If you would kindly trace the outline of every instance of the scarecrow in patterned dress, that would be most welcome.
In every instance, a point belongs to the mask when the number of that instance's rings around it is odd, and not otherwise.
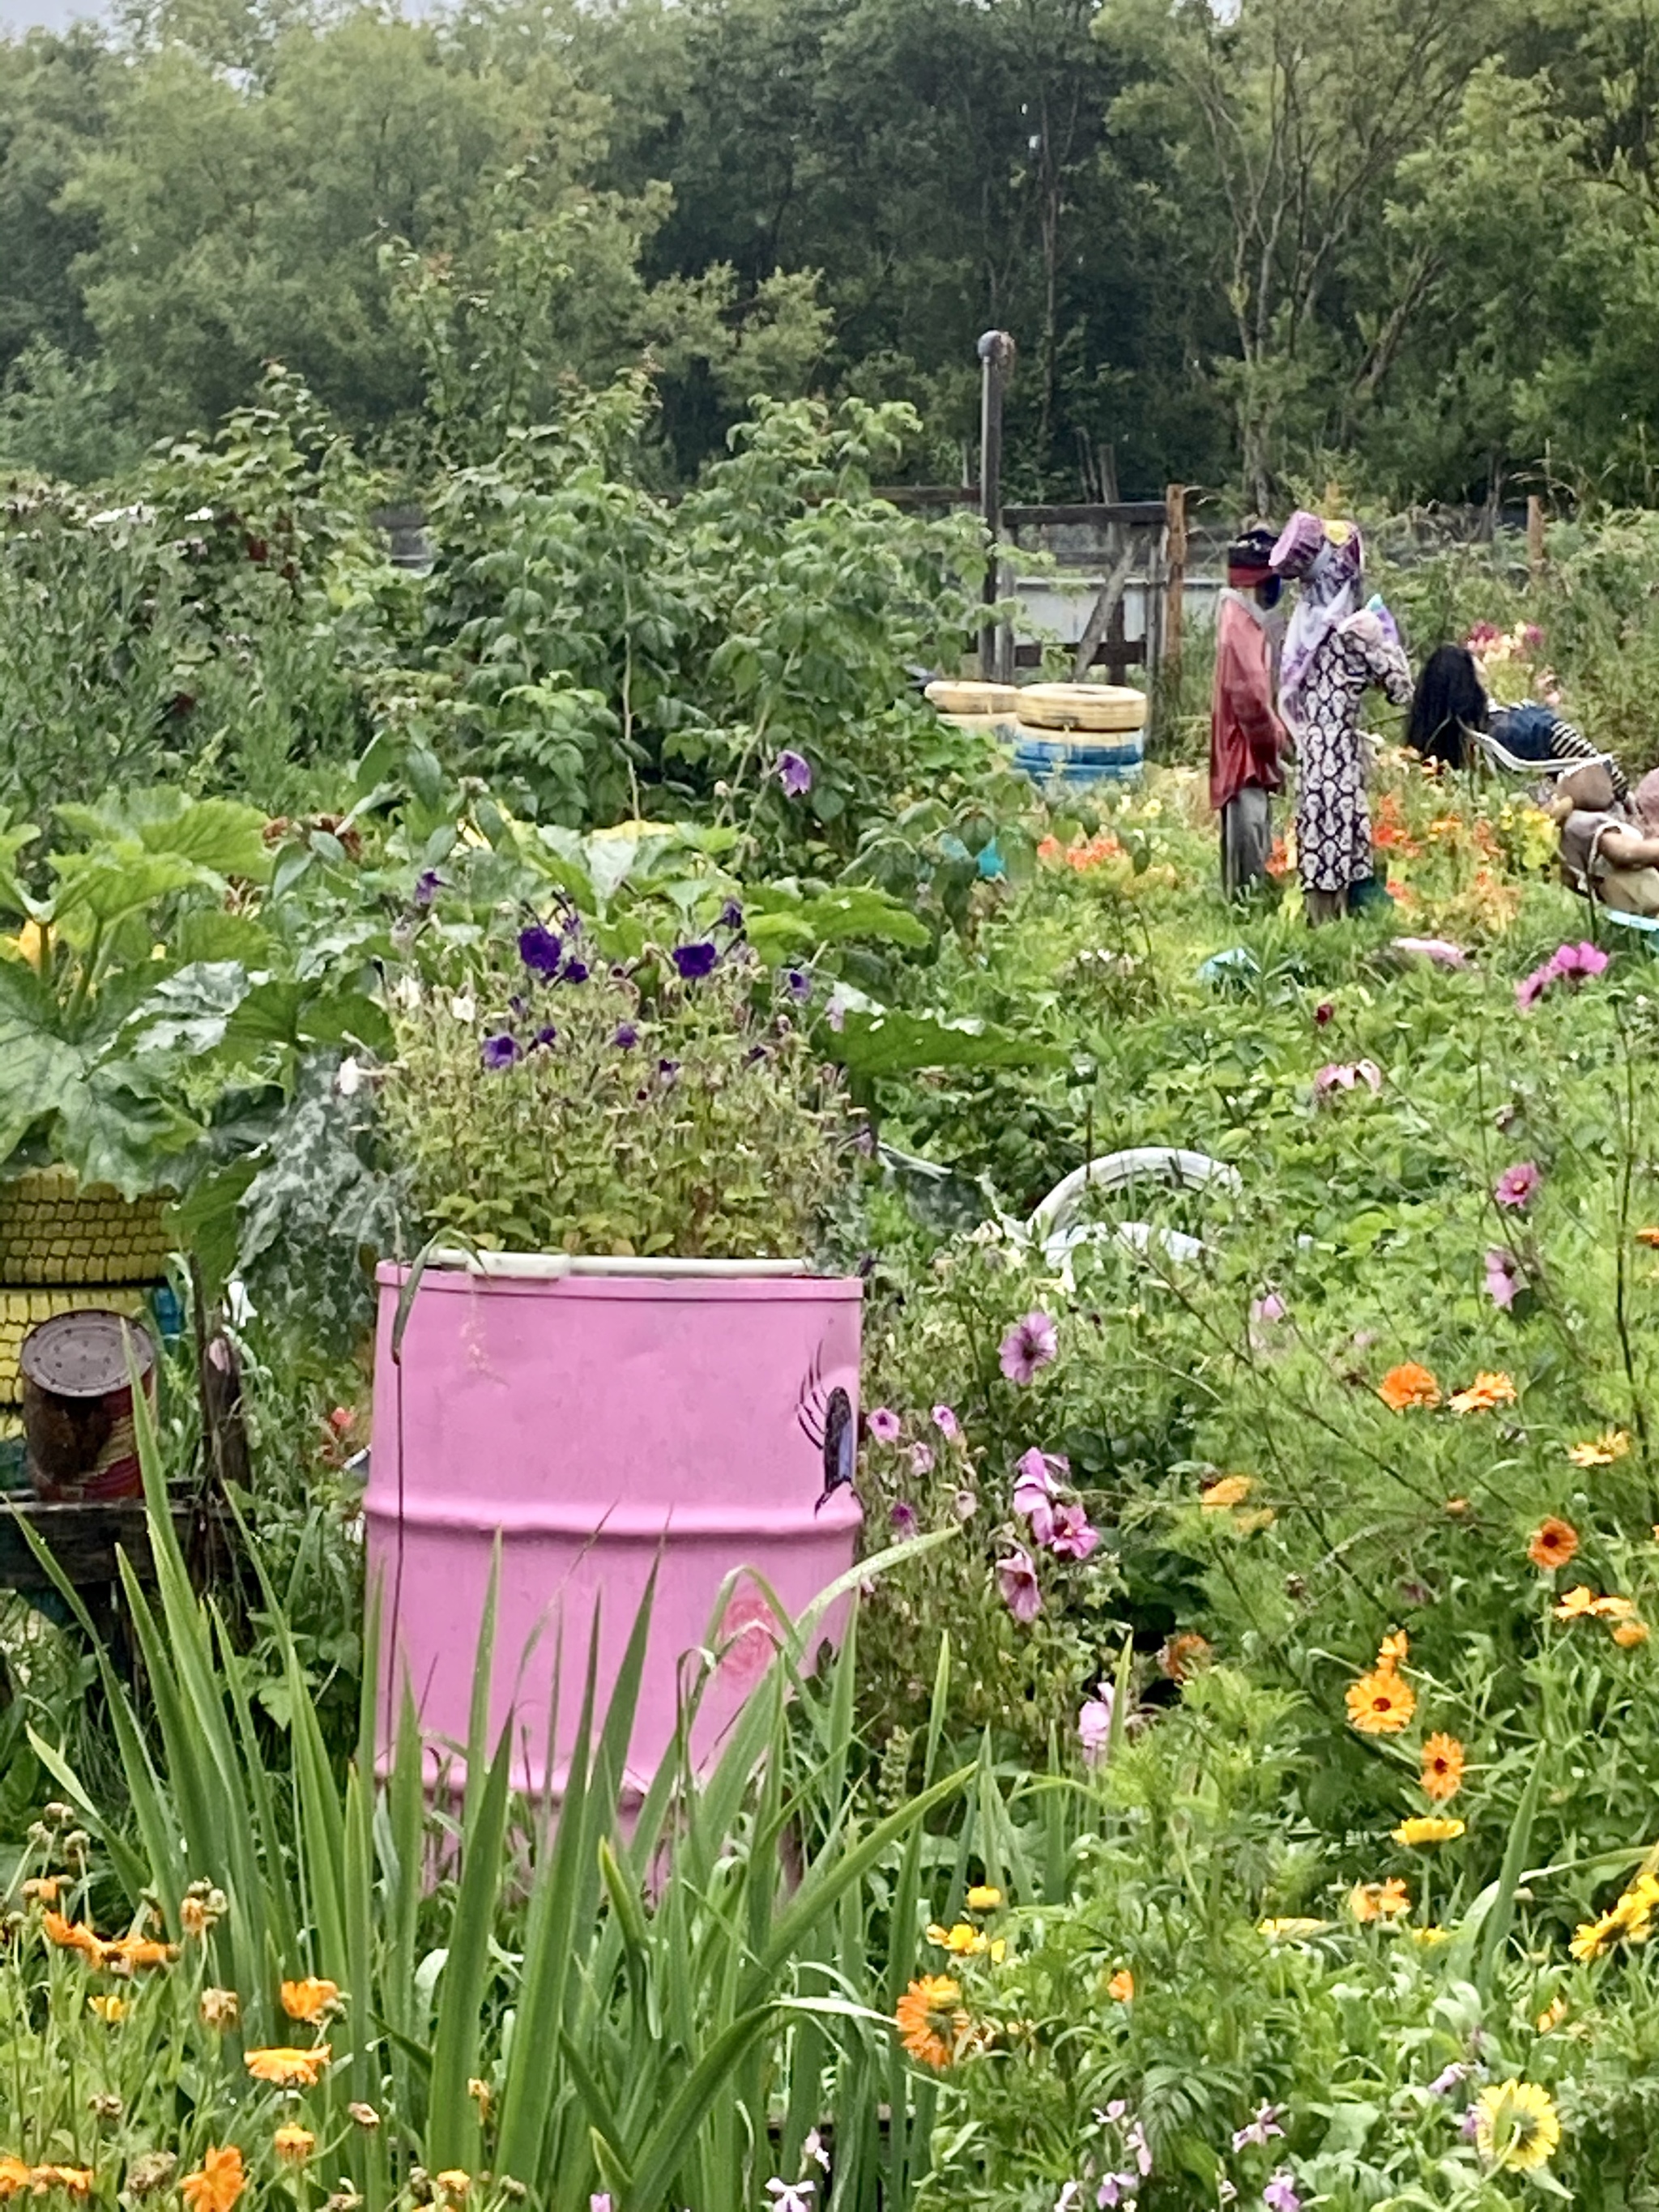
[[[1281,671],[1280,711],[1298,758],[1297,862],[1308,920],[1316,925],[1346,914],[1356,890],[1370,883],[1374,873],[1370,820],[1364,790],[1365,750],[1358,723],[1361,701],[1368,688],[1379,685],[1396,705],[1409,705],[1413,688],[1409,666],[1387,615],[1360,605],[1363,545],[1358,526],[1300,511],[1292,517],[1273,550],[1273,573],[1298,581],[1300,595],[1287,632]]]

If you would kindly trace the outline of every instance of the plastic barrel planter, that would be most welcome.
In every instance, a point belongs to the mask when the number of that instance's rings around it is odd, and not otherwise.
[[[860,1512],[849,1481],[856,1439],[861,1285],[857,1280],[691,1264],[612,1273],[602,1263],[489,1255],[472,1267],[428,1267],[413,1294],[397,1361],[392,1342],[405,1270],[381,1267],[367,1530],[371,1591],[378,1591],[381,1644],[380,1757],[386,1758],[407,1686],[434,1771],[465,1741],[481,1619],[498,1540],[501,1557],[489,1711],[492,1741],[512,1714],[514,1785],[558,1799],[580,1711],[590,1632],[598,1609],[599,1711],[606,1704],[653,1565],[657,1583],[645,1672],[626,1765],[629,1792],[642,1790],[673,1741],[684,1662],[709,1645],[712,1609],[728,1576],[754,1568],[793,1617],[853,1564]],[[714,1632],[714,1663],[692,1737],[693,1756],[706,1759],[771,1662],[773,1613],[757,1582],[740,1577]]]
[[[1038,684],[1020,691],[1013,764],[1036,782],[1076,785],[1138,777],[1144,764],[1145,733],[1148,702],[1146,695],[1127,686]]]

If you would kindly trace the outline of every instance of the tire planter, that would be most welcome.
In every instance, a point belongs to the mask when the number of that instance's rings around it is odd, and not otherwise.
[[[826,1468],[850,1476],[856,1437],[861,1283],[793,1273],[599,1272],[604,1264],[502,1258],[516,1273],[428,1267],[413,1296],[397,1362],[391,1351],[406,1270],[381,1266],[367,1534],[370,1593],[378,1593],[382,1650],[379,1756],[388,1757],[406,1684],[426,1742],[429,1778],[465,1743],[478,1634],[497,1540],[501,1547],[489,1708],[492,1741],[512,1713],[514,1786],[558,1798],[579,1717],[591,1626],[599,1621],[598,1707],[602,1717],[653,1565],[658,1577],[647,1658],[627,1763],[627,1789],[642,1790],[673,1741],[685,1656],[709,1646],[712,1613],[726,1578],[746,1565],[758,1571],[793,1616],[852,1565],[861,1515],[849,1481],[826,1492]],[[772,1613],[757,1582],[741,1577],[713,1631],[714,1668],[693,1733],[693,1754],[706,1759],[770,1662]]]
[[[82,1187],[70,1170],[57,1167],[27,1172],[0,1184],[0,1284],[73,1285],[153,1284],[164,1277],[170,1248],[164,1225],[165,1200],[159,1196],[128,1202],[110,1187]]]
[[[1026,686],[1017,694],[1018,720],[1024,728],[1044,731],[1121,734],[1144,730],[1149,713],[1147,695],[1129,686],[1053,684]]]
[[[1016,714],[1022,694],[1018,687],[972,680],[938,678],[926,685],[924,695],[939,712],[951,718],[961,716],[1012,717]]]
[[[1041,787],[1057,781],[1068,786],[1079,786],[1109,781],[1129,781],[1139,777],[1144,767],[1144,740],[1139,733],[1115,744],[1038,738],[1022,725],[1016,736],[1012,764]]]

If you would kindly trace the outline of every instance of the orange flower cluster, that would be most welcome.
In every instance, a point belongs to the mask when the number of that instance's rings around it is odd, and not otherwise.
[[[1347,1686],[1345,1695],[1350,1723],[1358,1732],[1370,1735],[1396,1734],[1408,1726],[1416,1706],[1415,1693],[1397,1670],[1408,1652],[1408,1638],[1403,1632],[1393,1632],[1383,1639],[1374,1669]]]
[[[1280,880],[1289,873],[1293,864],[1292,855],[1285,838],[1281,836],[1274,836],[1268,858],[1265,865],[1266,872],[1271,879]]]
[[[1482,1411],[1492,1411],[1501,1406],[1516,1403],[1518,1393],[1511,1378],[1505,1372],[1484,1370],[1477,1373],[1473,1382],[1463,1390],[1455,1393],[1448,1401],[1450,1410],[1459,1415]]]
[[[331,2047],[325,2044],[305,2050],[285,2046],[257,2049],[246,2053],[245,2064],[252,2079],[277,2087],[288,2088],[313,2088],[331,2061]]]
[[[1579,1584],[1568,1590],[1554,1607],[1555,1618],[1565,1621],[1590,1618],[1612,1623],[1612,1639],[1624,1649],[1644,1644],[1650,1633],[1647,1625],[1636,1618],[1634,1603],[1630,1599],[1614,1595],[1598,1596],[1586,1585]]]
[[[290,2019],[305,2022],[313,2022],[337,2002],[340,1994],[338,1985],[331,1980],[309,1977],[295,1981],[284,1981],[280,1987],[281,2002],[284,2011]]]
[[[1396,853],[1404,860],[1419,857],[1424,848],[1413,836],[1404,820],[1398,793],[1391,791],[1384,794],[1372,817],[1372,842],[1378,848]]]
[[[94,1964],[125,1971],[168,1964],[178,1956],[178,1946],[137,1936],[102,1940],[85,1923],[73,1923],[54,1910],[42,1914],[42,1928],[49,1941],[57,1947],[82,1953]]]
[[[1041,841],[1037,848],[1037,859],[1049,865],[1064,865],[1083,873],[1106,861],[1124,857],[1124,847],[1110,832],[1101,830],[1090,839],[1076,841],[1065,848],[1052,834]]]
[[[1410,1910],[1410,1899],[1405,1881],[1396,1877],[1384,1881],[1356,1885],[1349,1895],[1349,1908],[1355,1919],[1364,1923],[1399,1917]]]

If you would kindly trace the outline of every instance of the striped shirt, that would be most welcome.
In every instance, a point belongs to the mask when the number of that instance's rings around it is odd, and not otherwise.
[[[1488,718],[1488,733],[1514,757],[1539,762],[1548,760],[1601,763],[1606,767],[1617,799],[1621,805],[1628,799],[1628,780],[1618,762],[1595,747],[1578,728],[1547,706],[1530,704],[1517,708],[1492,708]]]

